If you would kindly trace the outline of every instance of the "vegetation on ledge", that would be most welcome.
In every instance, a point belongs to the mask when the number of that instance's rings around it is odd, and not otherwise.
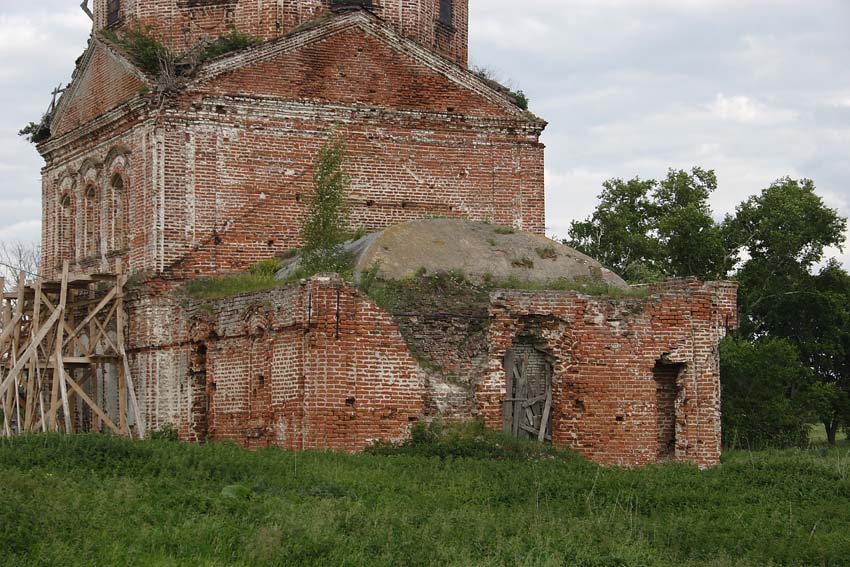
[[[49,115],[44,115],[39,123],[30,122],[18,132],[18,136],[25,137],[30,143],[37,144],[45,141],[50,138],[51,134]]]
[[[275,278],[276,273],[281,269],[282,265],[279,260],[271,259],[254,265],[248,272],[220,277],[214,277],[199,278],[186,283],[186,290],[191,299],[213,299],[254,292],[263,291],[290,284],[292,280],[279,280]]]
[[[204,61],[246,48],[259,42],[261,40],[235,30],[212,41],[203,41],[183,55],[177,55],[150,33],[150,28],[137,28],[128,30],[120,35],[111,30],[101,30],[103,37],[122,49],[144,71],[166,81],[172,81],[181,76],[191,76]]]
[[[589,278],[574,280],[565,278],[549,282],[535,282],[514,277],[503,281],[486,276],[484,282],[478,283],[470,280],[461,272],[456,271],[428,274],[422,268],[412,277],[402,280],[386,280],[379,277],[379,266],[374,266],[371,270],[360,275],[359,288],[381,307],[392,313],[419,312],[465,312],[474,311],[487,313],[490,292],[501,289],[531,291],[570,291],[598,297],[642,299],[648,297],[648,287],[638,287],[623,289],[611,286],[600,280]]]

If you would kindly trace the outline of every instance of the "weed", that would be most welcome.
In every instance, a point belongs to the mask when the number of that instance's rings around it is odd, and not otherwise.
[[[186,284],[186,290],[191,299],[211,299],[271,289],[291,283],[291,279],[285,280],[276,279],[275,274],[281,267],[280,260],[270,259],[254,265],[245,273],[234,274],[220,277],[206,277],[193,280]]]
[[[280,260],[290,260],[296,258],[300,253],[300,249],[294,248],[283,252],[280,256]]]
[[[528,269],[534,269],[534,262],[527,257],[524,257],[519,259],[514,259],[512,262],[512,266],[519,268]]]
[[[222,36],[210,43],[205,47],[203,55],[204,59],[213,59],[229,53],[243,49],[259,43],[259,39],[249,35],[233,30],[228,35]]]
[[[103,30],[99,32],[109,41],[123,49],[140,68],[151,75],[158,76],[162,73],[164,63],[177,61],[174,53],[152,35],[149,27],[129,29],[120,36],[112,30]]]
[[[547,247],[536,248],[535,251],[540,258],[546,260],[553,260],[557,259],[558,255],[554,247],[550,246],[545,246]]]
[[[51,134],[50,125],[50,120],[48,115],[44,115],[38,123],[34,122],[30,122],[18,132],[18,135],[26,138],[30,142],[34,144],[38,144],[50,138]]]
[[[512,227],[506,226],[497,226],[494,230],[495,233],[499,235],[510,235],[515,234],[516,230]]]

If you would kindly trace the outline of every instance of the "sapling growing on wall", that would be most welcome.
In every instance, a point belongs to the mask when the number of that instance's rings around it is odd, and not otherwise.
[[[320,150],[315,163],[314,178],[315,193],[302,226],[303,247],[302,266],[308,273],[327,272],[343,272],[347,270],[351,260],[350,255],[342,246],[349,236],[349,213],[347,203],[347,198],[350,181],[343,168],[346,154],[344,143],[339,137],[331,141]]]

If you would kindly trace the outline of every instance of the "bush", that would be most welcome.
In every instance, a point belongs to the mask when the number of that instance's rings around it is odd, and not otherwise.
[[[763,339],[755,343],[739,338],[727,338],[721,345],[722,419],[724,444],[728,447],[750,449],[773,447],[801,446],[806,444],[811,425],[816,419],[809,411],[811,393],[808,384],[808,371],[801,363],[796,350],[788,341],[776,339]]]
[[[440,421],[435,421],[430,424],[418,423],[412,427],[410,438],[402,443],[378,442],[366,450],[369,454],[386,456],[399,455],[426,457],[437,457],[442,459],[461,458],[519,461],[561,458],[569,460],[580,460],[573,453],[557,450],[550,445],[528,440],[523,440],[498,432],[486,430],[481,422],[454,423],[447,425]]]
[[[179,434],[177,428],[171,422],[163,425],[158,429],[152,432],[151,433],[151,440],[174,442],[179,441]]]
[[[259,43],[260,40],[252,36],[233,30],[228,35],[220,37],[205,47],[203,55],[203,59],[212,59],[234,51],[238,51]]]

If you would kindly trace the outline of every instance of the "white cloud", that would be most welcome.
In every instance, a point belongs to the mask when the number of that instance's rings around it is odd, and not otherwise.
[[[792,122],[798,119],[799,112],[787,109],[773,108],[753,98],[745,96],[734,96],[728,97],[722,93],[718,93],[715,98],[714,102],[708,106],[709,111],[716,117],[723,120],[755,125],[774,125]]]

